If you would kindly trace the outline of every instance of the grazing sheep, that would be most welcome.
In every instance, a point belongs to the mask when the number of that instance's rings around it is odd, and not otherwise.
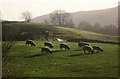
[[[52,52],[49,48],[45,47],[42,47],[41,49],[41,53],[48,53],[52,54]]]
[[[93,46],[93,48],[92,46],[93,50],[97,50],[98,53],[100,51],[103,52],[103,49],[99,46]]]
[[[86,42],[79,42],[78,45],[78,47],[81,47],[86,45],[90,46],[88,45],[91,45]]]
[[[52,43],[48,42],[46,42],[45,41],[44,46],[49,46],[47,47],[53,48],[53,47]]]
[[[27,40],[26,42],[26,46],[27,44],[29,47],[29,43],[31,46],[36,46],[36,44],[31,40]]]
[[[65,49],[70,50],[70,46],[64,43],[63,43],[61,44],[60,45],[60,51],[62,48],[66,48],[64,49],[67,50]]]
[[[89,52],[87,53],[92,53],[93,55],[94,51],[93,48],[90,46],[84,46],[83,49],[84,53],[86,53]],[[88,52],[86,52],[86,51],[87,51]]]

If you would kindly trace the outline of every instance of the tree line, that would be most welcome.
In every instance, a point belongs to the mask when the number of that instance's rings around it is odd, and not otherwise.
[[[93,25],[92,26],[89,22],[83,21],[81,22],[80,22],[77,28],[82,30],[95,32],[98,33],[107,35],[111,35],[118,36],[118,27],[115,25],[111,25],[113,24],[105,26],[100,25],[102,24],[96,23]]]

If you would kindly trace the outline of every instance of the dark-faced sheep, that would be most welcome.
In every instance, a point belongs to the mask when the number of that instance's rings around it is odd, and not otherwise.
[[[66,49],[69,50],[70,50],[70,46],[64,43],[60,44],[60,51],[63,47],[66,51]]]
[[[48,42],[46,42],[45,41],[44,46],[49,46],[47,47],[53,48],[53,47],[52,43]]]
[[[79,42],[78,45],[78,47],[82,47],[86,45],[90,46],[88,45],[91,45],[86,42]]]
[[[26,43],[26,45],[30,46],[28,45],[35,46],[37,45],[31,40],[27,40]]]
[[[99,51],[103,52],[103,49],[99,46],[98,47],[97,45],[92,47],[94,51],[95,49],[98,53]]]
[[[42,47],[41,49],[41,53],[48,53],[52,54],[52,52],[49,48],[45,47]]]
[[[90,46],[84,46],[83,49],[84,53],[92,53],[93,55],[94,51],[93,48]]]

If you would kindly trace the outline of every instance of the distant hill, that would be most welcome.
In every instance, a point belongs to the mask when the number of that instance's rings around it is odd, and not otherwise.
[[[99,10],[85,11],[74,12],[70,13],[73,18],[73,21],[76,26],[78,26],[78,24],[82,21],[86,21],[93,25],[96,23],[100,23],[102,26],[111,25],[112,24],[117,25],[118,19],[118,7],[114,7],[114,8],[105,9]],[[32,19],[32,22],[39,23],[41,23],[45,21],[45,19],[49,19],[49,14],[47,14],[45,15],[36,17]]]

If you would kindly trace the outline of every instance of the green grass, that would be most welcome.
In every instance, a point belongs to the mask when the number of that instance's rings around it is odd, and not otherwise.
[[[105,35],[93,32],[85,31],[71,28],[60,27],[56,27],[59,29],[67,33],[67,35],[71,35],[69,36],[74,35],[72,37],[78,38],[82,38],[91,39],[97,40],[110,41],[118,41],[118,38],[120,37],[115,36]]]
[[[118,38],[120,38],[119,36],[113,36],[105,35],[97,33],[86,31],[80,30],[73,28],[60,27],[56,26],[50,26],[43,24],[41,24],[37,23],[39,24],[35,23],[15,23],[12,25],[19,27],[20,31],[25,32],[38,32],[38,33],[42,31],[47,31],[55,33],[59,33],[54,36],[65,38],[63,39],[76,38],[83,38],[97,40],[107,41],[111,41],[118,42]],[[62,34],[59,34],[60,33]]]
[[[3,74],[2,72],[3,77],[117,77],[118,75],[118,45],[107,44],[97,43],[90,43],[92,46],[98,44],[96,45],[100,45],[103,48],[104,52],[95,54],[91,54],[87,55],[82,52],[80,47],[79,49],[77,46],[77,43],[70,42],[66,42],[70,45],[71,49],[68,51],[60,51],[59,48],[59,44],[62,42],[55,41],[51,41],[55,47],[51,50],[56,51],[51,54],[41,55],[41,51],[39,47],[42,47],[44,42],[45,41],[36,41],[34,42],[38,45],[36,47],[26,46],[25,45],[25,41],[18,41],[11,49],[8,54],[6,58],[6,59],[3,60]]]

